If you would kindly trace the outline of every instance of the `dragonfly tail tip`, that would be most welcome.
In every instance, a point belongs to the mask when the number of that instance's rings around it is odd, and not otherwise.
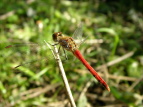
[[[110,89],[108,85],[106,88],[110,93]]]

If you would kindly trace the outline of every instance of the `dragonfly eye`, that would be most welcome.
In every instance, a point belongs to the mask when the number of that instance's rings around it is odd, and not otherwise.
[[[55,32],[52,36],[54,41],[57,42],[58,41],[58,37],[61,36],[62,36],[62,32]]]

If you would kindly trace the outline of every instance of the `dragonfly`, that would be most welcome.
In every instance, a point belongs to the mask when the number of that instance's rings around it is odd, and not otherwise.
[[[76,43],[74,39],[72,37],[66,36],[61,32],[55,32],[52,36],[54,41],[56,42],[66,50],[72,52],[74,56],[82,62],[82,63],[88,70],[101,84],[110,92],[110,89],[106,82],[104,81],[96,71],[95,69],[94,71],[94,68],[90,66],[90,65],[85,59],[81,53],[78,48],[80,47],[76,44]]]
[[[100,83],[109,91],[110,91],[110,89],[106,82],[105,83],[104,78],[103,80],[100,76],[92,66],[88,63],[79,50],[79,45],[76,41],[76,39],[81,39],[82,37],[82,26],[80,23],[80,25],[75,31],[72,37],[68,36],[66,36],[61,32],[55,32],[52,36],[53,40],[55,43],[56,46],[58,44],[64,48],[62,49],[64,49],[73,53],[74,56],[82,62],[82,63],[88,70],[98,81]],[[9,48],[14,47],[14,45],[10,45],[4,48]],[[16,68],[22,65],[22,64],[15,67]]]

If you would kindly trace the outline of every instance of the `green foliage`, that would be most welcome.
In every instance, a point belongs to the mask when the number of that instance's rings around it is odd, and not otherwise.
[[[58,2],[51,0],[36,0],[32,2],[24,1],[21,0],[17,1],[2,0],[0,4],[0,44],[0,96],[0,106],[4,107],[9,106],[19,107],[40,106],[50,106],[50,104],[61,101],[64,102],[67,97],[57,65],[48,47],[44,43],[45,40],[53,44],[52,37],[53,32],[62,32],[67,35],[71,36],[79,23],[83,21],[83,36],[88,37],[87,40],[102,40],[103,43],[85,43],[81,46],[80,50],[91,65],[95,68],[103,64],[108,64],[108,62],[113,61],[132,51],[134,52],[134,55],[124,60],[107,67],[106,71],[111,75],[103,75],[109,80],[108,83],[111,89],[111,93],[107,93],[103,87],[98,84],[88,87],[82,98],[78,99],[81,92],[86,85],[87,81],[95,78],[89,74],[86,74],[86,69],[79,60],[73,60],[74,56],[68,52],[69,60],[64,62],[63,63],[73,94],[79,107],[90,105],[95,106],[104,106],[120,104],[122,106],[127,106],[136,107],[142,106],[143,102],[142,92],[143,85],[142,81],[143,67],[143,36],[142,38],[143,30],[143,15],[141,10],[143,10],[143,0],[135,1],[130,0],[128,1],[123,0],[117,1],[81,1],[64,1]],[[15,45],[11,48],[4,48],[9,45]],[[23,65],[15,69],[13,68],[20,64]],[[100,70],[105,71],[102,67]],[[109,100],[114,98],[114,101]],[[56,86],[55,84],[61,84]],[[48,88],[44,87],[48,86]]]

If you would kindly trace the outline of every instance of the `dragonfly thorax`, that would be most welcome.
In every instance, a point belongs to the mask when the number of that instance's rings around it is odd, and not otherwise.
[[[78,48],[75,42],[72,37],[66,36],[63,35],[62,32],[57,32],[53,34],[53,39],[54,41],[59,43],[63,48],[69,51],[73,51],[72,52]]]

